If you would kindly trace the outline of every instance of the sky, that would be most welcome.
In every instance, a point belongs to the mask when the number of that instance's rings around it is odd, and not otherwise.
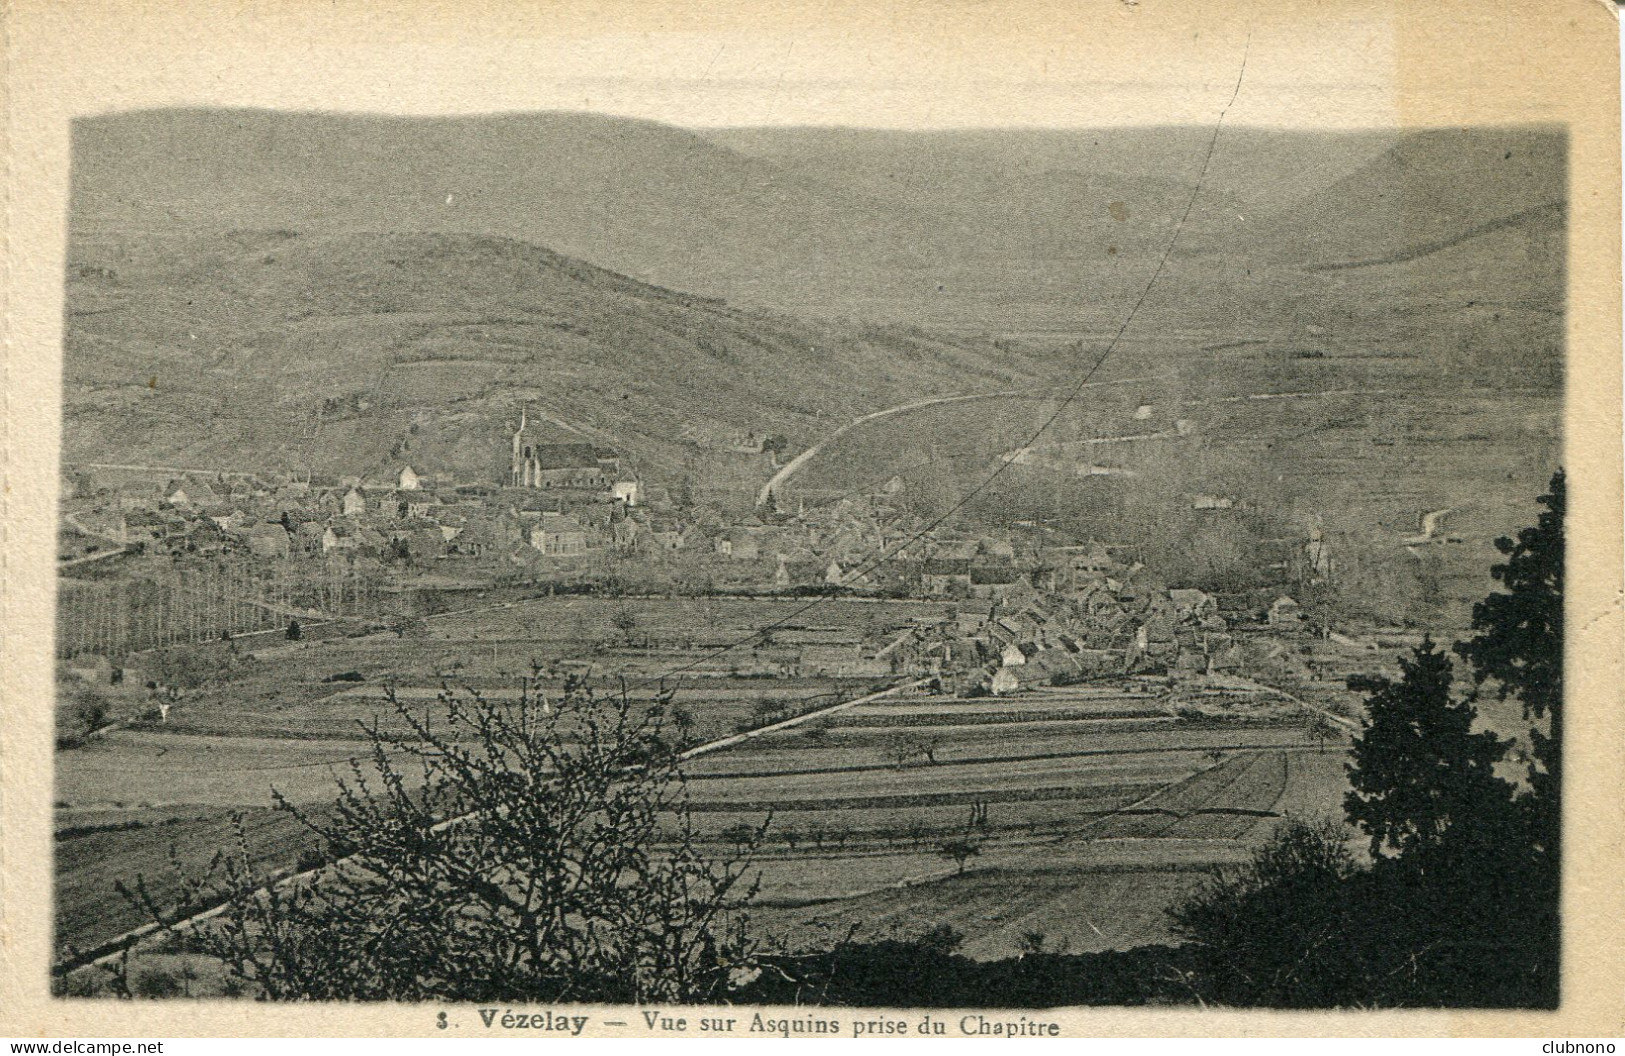
[[[1276,6],[1143,0],[856,2],[817,0],[786,5],[726,0],[692,10],[622,3],[525,4],[221,3],[209,10],[230,13],[226,22],[189,0],[156,4],[86,0],[56,12],[40,0],[20,34],[57,54],[32,87],[72,114],[161,106],[218,105],[430,114],[550,109],[591,110],[694,127],[806,124],[901,128],[1086,127],[1152,123],[1211,123],[1242,80],[1231,122],[1311,128],[1384,126],[1395,121],[1395,34],[1392,19],[1371,13],[1296,15],[1291,2]]]

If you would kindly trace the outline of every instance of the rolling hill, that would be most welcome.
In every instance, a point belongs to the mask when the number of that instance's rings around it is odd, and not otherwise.
[[[689,130],[580,113],[417,119],[229,111],[155,111],[92,118],[76,123],[67,300],[67,459],[386,476],[401,462],[466,478],[501,479],[504,429],[525,401],[567,436],[617,445],[652,479],[689,480],[747,497],[768,471],[699,450],[681,435],[692,425],[782,433],[798,448],[862,413],[937,396],[1029,389],[1064,393],[1092,367],[1143,292],[1139,315],[1095,380],[1174,376],[1134,396],[1161,407],[1290,391],[1407,391],[1448,406],[1499,389],[1507,422],[1530,410],[1545,422],[1562,380],[1565,193],[1562,131],[1522,127],[1328,134],[1226,128],[1191,204],[1211,129],[935,132],[793,129]],[[1234,485],[1264,497],[1297,475],[1294,524],[1366,501],[1300,460],[1349,422],[1360,435],[1359,481],[1455,475],[1481,489],[1508,454],[1498,449],[1470,474],[1394,437],[1427,435],[1400,406],[1353,408],[1332,403],[1306,417],[1251,425],[1236,442],[1267,436]],[[957,408],[940,443],[990,455],[1014,447],[1050,410],[1036,403]],[[903,416],[864,442],[895,454],[919,445],[921,423]],[[1431,482],[1355,526],[1373,532],[1430,496]],[[1530,495],[1548,469],[1542,454],[1505,486]],[[963,492],[986,459],[940,473],[949,492]],[[1189,216],[1155,286],[1145,290],[1188,204]],[[823,491],[857,486],[829,467],[817,482]],[[1059,502],[1050,483],[1033,481],[1041,510]],[[1511,426],[1483,433],[1498,444],[1521,435]]]
[[[75,122],[71,225],[75,238],[101,233],[172,235],[279,229],[322,234],[415,233],[484,235],[529,242],[650,283],[752,307],[972,332],[1096,335],[1113,331],[1145,285],[1191,198],[1213,131],[1207,128],[929,132],[798,128],[691,130],[594,114],[550,113],[420,119],[253,111],[164,110],[105,115]],[[1388,343],[1412,332],[1366,310],[1393,297],[1444,313],[1430,340],[1447,342],[1465,302],[1507,301],[1503,286],[1548,315],[1561,309],[1565,139],[1556,128],[1486,128],[1330,133],[1224,128],[1169,266],[1147,303],[1142,326],[1158,332],[1230,330],[1240,316],[1273,339],[1297,340],[1303,327],[1353,315],[1364,337]],[[1490,234],[1518,220],[1557,250],[1536,261],[1504,260]],[[1472,276],[1382,270],[1431,249],[1455,246]],[[1369,265],[1331,280],[1314,268],[1351,262]]]
[[[436,234],[309,234],[241,231],[224,235],[83,235],[76,238],[69,264],[65,459],[253,470],[390,475],[404,461],[425,472],[454,471],[466,479],[503,479],[507,427],[524,401],[567,434],[621,446],[651,474],[672,482],[695,453],[678,439],[689,424],[784,433],[801,442],[858,413],[919,396],[1005,389],[1038,383],[1056,372],[1053,358],[903,327],[840,326],[803,322],[654,287],[527,243],[485,236]]]

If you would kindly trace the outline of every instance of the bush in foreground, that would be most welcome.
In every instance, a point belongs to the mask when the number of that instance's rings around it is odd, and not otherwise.
[[[622,693],[605,698],[576,683],[552,701],[529,680],[516,700],[492,700],[472,691],[441,694],[437,708],[419,715],[390,695],[402,734],[371,728],[368,764],[355,762],[335,804],[319,818],[281,799],[335,861],[311,875],[276,884],[253,868],[245,845],[203,878],[186,878],[178,905],[159,906],[138,879],[132,894],[171,931],[188,909],[224,903],[219,917],[189,929],[192,944],[219,961],[248,991],[270,999],[658,1002],[700,1002],[722,997],[752,952],[733,908],[754,893],[746,869],[760,832],[736,841],[734,856],[715,860],[703,849],[690,824],[676,750],[663,734],[669,694],[648,707]]]

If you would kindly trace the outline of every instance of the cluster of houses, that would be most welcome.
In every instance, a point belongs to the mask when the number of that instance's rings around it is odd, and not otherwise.
[[[513,435],[514,475],[529,485],[456,484],[401,465],[390,481],[267,479],[244,474],[188,475],[167,480],[110,482],[80,473],[64,481],[72,523],[116,542],[174,556],[222,554],[293,563],[314,558],[366,566],[443,570],[465,579],[516,571],[533,576],[568,575],[591,578],[597,556],[646,562],[650,567],[700,569],[715,588],[779,593],[806,588],[1020,606],[1055,596],[1115,633],[1117,613],[1146,603],[1130,586],[1139,566],[1122,567],[1103,544],[1062,547],[1012,541],[1009,535],[956,536],[897,511],[887,490],[785,514],[769,510],[731,517],[715,506],[679,507],[665,488],[645,484],[622,470],[617,453],[588,445],[528,445],[522,428]],[[1165,619],[1148,621],[1140,651],[1159,659],[1171,640]],[[1202,608],[1170,600],[1174,612]]]
[[[439,482],[405,465],[391,482],[381,484],[348,477],[335,480],[269,480],[247,475],[193,475],[171,479],[161,485],[126,481],[108,486],[83,473],[67,482],[68,506],[76,521],[112,541],[174,555],[237,552],[271,560],[334,555],[383,561],[408,558],[422,562],[445,558],[521,555],[581,556],[626,536],[616,528],[644,498],[639,482],[604,477],[604,485],[506,488]],[[656,490],[654,507],[670,503]]]
[[[1255,669],[1272,654],[1293,654],[1292,639],[1306,628],[1292,599],[1280,598],[1263,614],[1238,599],[1216,597],[1202,591],[1138,582],[1139,566],[1120,567],[1098,548],[1080,547],[1054,554],[1044,569],[1045,589],[1013,589],[985,606],[972,603],[958,609],[952,622],[918,629],[892,653],[951,675],[960,694],[1007,694],[1035,684],[1063,684],[1099,676],[1129,674],[1215,675]]]
[[[866,633],[852,627],[779,627],[749,650],[715,660],[733,673],[778,677],[883,677],[905,675],[936,677],[944,690],[963,696],[1005,695],[1040,685],[1055,685],[1128,674],[1199,676],[1255,673],[1283,664],[1297,664],[1311,635],[1294,602],[1282,597],[1265,610],[1195,590],[1134,583],[1136,569],[1115,567],[1109,559],[1088,551],[1075,556],[1091,566],[1087,573],[1069,581],[1060,573],[1056,590],[1032,587],[1027,573],[1017,577],[1018,586],[997,596],[960,594],[942,617],[918,617],[907,625]]]

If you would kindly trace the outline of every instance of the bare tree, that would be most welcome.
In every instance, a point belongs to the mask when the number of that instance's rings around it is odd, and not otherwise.
[[[981,842],[966,837],[946,840],[938,844],[938,856],[954,861],[957,867],[957,874],[964,874],[968,860],[981,854]]]
[[[899,732],[887,737],[882,746],[882,750],[887,758],[892,761],[898,770],[905,769],[911,760],[917,757],[923,758],[929,765],[936,765],[935,752],[940,742],[938,738],[925,736],[911,732]]]
[[[622,606],[615,611],[611,618],[611,623],[621,634],[625,643],[629,647],[633,644],[635,632],[638,625],[636,614],[628,607]]]
[[[277,797],[329,849],[334,865],[275,884],[253,866],[245,839],[204,878],[186,880],[176,904],[159,907],[139,878],[131,894],[168,928],[199,906],[224,903],[223,913],[192,929],[188,940],[219,960],[249,990],[271,999],[334,999],[672,1002],[713,1000],[753,951],[735,910],[756,893],[747,866],[763,831],[739,841],[733,858],[709,859],[690,822],[676,750],[663,735],[670,694],[640,705],[624,691],[605,697],[574,681],[549,705],[527,683],[517,700],[489,700],[473,690],[441,693],[436,709],[420,714],[389,694],[402,734],[370,727],[371,759],[355,762],[330,811],[311,813]]]

